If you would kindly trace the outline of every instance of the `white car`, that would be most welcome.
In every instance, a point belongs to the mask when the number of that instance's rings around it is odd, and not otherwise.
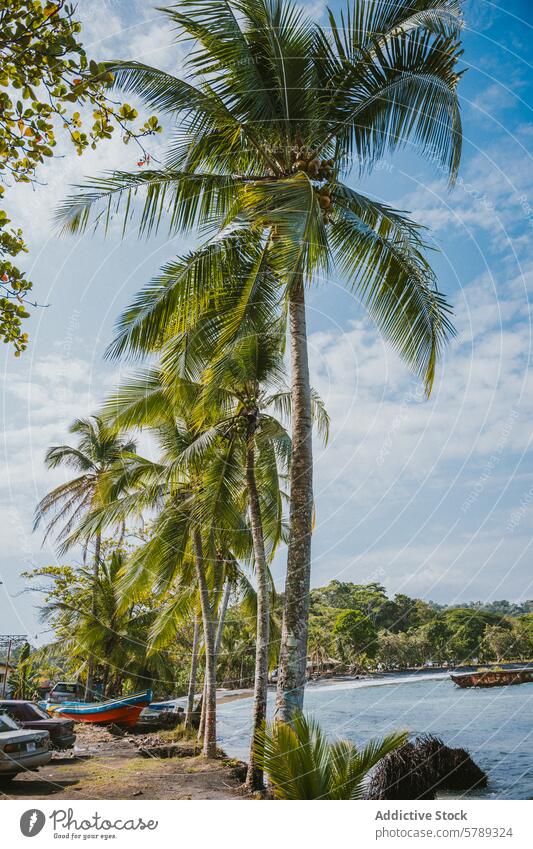
[[[11,717],[4,713],[0,713],[0,779],[9,779],[21,772],[28,770],[35,770],[49,762],[52,756],[49,733],[47,731],[27,730],[22,729]]]

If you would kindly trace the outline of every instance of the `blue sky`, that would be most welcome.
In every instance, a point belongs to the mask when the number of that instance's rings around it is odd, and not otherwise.
[[[313,381],[325,399],[332,418],[332,437],[326,449],[316,444],[316,488],[317,520],[313,548],[313,584],[320,585],[333,578],[356,581],[379,580],[389,589],[449,603],[476,599],[533,598],[530,542],[533,513],[531,331],[533,192],[531,100],[532,18],[529,0],[495,3],[473,0],[465,4],[464,63],[469,69],[461,84],[464,131],[464,152],[460,179],[451,193],[436,166],[408,150],[387,161],[359,186],[375,197],[408,211],[431,230],[440,285],[454,304],[458,336],[445,355],[431,400],[426,402],[412,376],[374,330],[354,298],[337,280],[321,281],[309,297],[310,346]],[[191,246],[183,237],[139,242],[133,232],[122,242],[118,233],[59,239],[50,222],[54,208],[73,182],[113,167],[136,169],[137,154],[117,139],[80,159],[67,150],[41,174],[46,186],[21,187],[10,193],[11,216],[23,226],[32,250],[25,262],[40,301],[50,306],[35,313],[30,322],[31,346],[19,361],[3,351],[4,406],[2,521],[0,545],[0,630],[39,634],[33,599],[18,576],[31,565],[56,563],[54,549],[30,532],[34,503],[63,476],[43,469],[45,447],[63,440],[70,420],[93,411],[129,365],[104,363],[102,357],[118,313],[163,261]],[[133,57],[178,73],[183,55],[173,42],[167,24],[149,3],[118,0],[79,0],[87,51],[98,57]],[[323,16],[323,3],[306,4],[315,17]],[[278,579],[283,575],[283,557],[276,565]],[[157,157],[164,135],[152,149]]]

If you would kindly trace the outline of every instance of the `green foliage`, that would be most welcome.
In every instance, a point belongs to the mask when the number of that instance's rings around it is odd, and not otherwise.
[[[363,654],[370,657],[376,653],[376,630],[366,615],[359,610],[346,610],[339,614],[335,621],[333,629],[333,639],[339,654],[342,659],[346,661]]]
[[[116,547],[113,543],[104,544],[98,578],[95,584],[91,570],[66,566],[53,566],[36,569],[24,575],[44,597],[41,607],[41,616],[55,632],[55,640],[39,653],[43,660],[47,658],[60,663],[63,673],[78,677],[83,675],[89,658],[95,659],[96,674],[109,696],[130,690],[137,690],[144,686],[150,686],[166,695],[184,691],[185,675],[181,673],[187,662],[180,663],[180,657],[186,656],[188,642],[185,632],[174,639],[173,651],[148,651],[147,635],[154,620],[158,602],[154,597],[147,596],[142,602],[130,604],[127,609],[121,609],[117,577],[131,551],[131,546]]]
[[[508,620],[500,625],[490,625],[486,628],[483,636],[482,649],[483,658],[498,661],[505,661],[510,659],[523,660],[531,660],[533,656],[533,614],[527,614],[513,619]]]
[[[327,586],[311,590],[311,609],[309,631],[309,654],[342,660],[347,668],[357,662],[359,653],[364,651],[367,658],[388,668],[403,668],[421,666],[431,661],[435,663],[468,663],[474,660],[527,659],[533,656],[533,618],[531,614],[507,616],[477,604],[445,608],[400,593],[389,599],[383,586],[376,583],[361,585],[333,580]],[[525,606],[499,601],[497,609],[521,611]]]
[[[379,661],[385,668],[392,669],[412,668],[423,665],[437,657],[435,646],[427,636],[423,629],[419,628],[408,632],[393,632],[385,630],[379,632],[376,656]]]
[[[463,606],[469,609],[471,608],[481,612],[494,613],[504,616],[516,617],[521,615],[525,615],[533,612],[533,599],[527,600],[521,603],[511,602],[504,599],[491,602],[486,602],[476,601]]]
[[[396,594],[393,600],[389,598],[384,587],[380,583],[356,584],[334,580],[325,587],[313,589],[311,593],[311,606],[314,611],[321,604],[331,608],[358,610],[365,615],[376,629],[386,628],[392,631],[404,631],[412,627],[416,627],[433,618],[435,614],[435,606],[421,600],[411,598],[403,594]]]
[[[10,221],[5,212],[0,209],[0,338],[6,343],[12,343],[15,351],[15,356],[19,356],[26,346],[28,337],[26,333],[22,331],[22,321],[29,316],[26,307],[27,294],[31,290],[32,285],[23,272],[10,261],[9,257],[15,257],[19,254],[28,251],[20,229],[6,229]],[[4,188],[0,186],[0,198]]]
[[[81,26],[75,18],[75,8],[62,0],[52,3],[39,0],[8,0],[0,14],[0,180],[5,184],[35,181],[39,166],[55,154],[57,128],[62,129],[79,155],[90,145],[94,149],[99,141],[109,139],[118,125],[124,142],[145,137],[162,130],[153,116],[135,130],[129,125],[138,117],[136,110],[127,104],[120,105],[110,98],[109,90],[114,75],[103,65],[89,60],[79,40]],[[10,220],[0,209],[0,339],[13,345],[17,356],[27,347],[28,336],[22,330],[22,320],[29,316],[27,309],[32,283],[9,259],[26,250],[20,229],[7,229]],[[92,112],[92,124],[87,130],[83,129],[84,116],[89,108]]]
[[[283,723],[275,723],[269,727],[264,727],[257,733],[255,741],[256,756],[269,778],[276,799],[295,800],[326,799],[333,800],[362,799],[365,781],[371,769],[386,755],[405,743],[407,737],[406,733],[393,733],[381,740],[371,741],[362,750],[345,740],[330,743],[316,722],[300,714],[296,714],[291,725]]]
[[[12,692],[11,697],[14,699],[22,699],[24,700],[32,698],[37,681],[37,668],[32,657],[30,644],[25,643],[21,648],[17,658],[15,671],[9,676],[9,685]]]
[[[104,497],[102,482],[105,474],[117,476],[129,456],[135,449],[135,442],[118,434],[116,429],[109,427],[98,416],[85,419],[78,419],[71,424],[69,432],[79,438],[76,446],[67,445],[53,446],[46,451],[45,462],[49,469],[65,466],[75,470],[78,474],[73,478],[49,492],[38,504],[35,512],[34,529],[38,528],[42,520],[47,520],[45,539],[51,534],[55,534],[59,540],[65,540],[68,549],[68,538],[74,529],[79,529],[85,515],[92,510],[101,505]],[[84,542],[87,546],[91,537],[85,536]]]
[[[312,590],[312,603],[322,602],[331,607],[348,609],[361,611],[375,627],[385,627],[393,622],[394,614],[392,604],[386,594],[385,588],[379,583],[372,583],[361,585],[333,580],[326,587]]]
[[[163,168],[137,175],[121,172],[87,183],[59,209],[59,220],[74,233],[88,226],[93,208],[106,224],[113,214],[120,214],[127,228],[138,210],[133,197],[140,196],[140,232],[153,232],[166,219],[172,234],[198,228],[208,239],[195,252],[168,265],[136,298],[120,319],[111,353],[140,355],[160,349],[181,333],[183,346],[201,316],[209,315],[223,345],[245,319],[250,295],[267,286],[270,304],[284,302],[301,276],[306,283],[336,269],[373,317],[380,330],[431,390],[437,363],[452,332],[449,308],[427,260],[424,231],[403,213],[365,197],[342,183],[354,165],[367,172],[387,153],[411,141],[455,179],[461,153],[461,127],[457,94],[461,13],[457,0],[420,0],[414,5],[352,2],[338,20],[331,11],[328,29],[323,29],[300,8],[288,2],[272,3],[244,0],[238,3],[201,0],[165,9],[176,31],[177,43],[196,43],[189,55],[184,80],[132,60],[107,64],[121,90],[140,96],[148,107],[171,114],[177,125]]]

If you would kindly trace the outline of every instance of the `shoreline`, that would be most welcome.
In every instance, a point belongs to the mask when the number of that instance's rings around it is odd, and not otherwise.
[[[414,667],[398,670],[383,670],[365,675],[328,675],[314,678],[306,682],[306,689],[313,689],[338,685],[349,685],[354,684],[361,687],[376,686],[405,682],[413,683],[423,680],[438,680],[455,672],[472,671],[481,667],[486,668],[498,667],[511,668],[533,662],[533,661],[502,661],[500,662],[489,662],[481,664],[465,664],[456,666]],[[220,687],[217,691],[217,704],[221,705],[253,697],[253,688],[243,688],[232,690]],[[186,706],[186,697],[182,696],[175,699],[164,700],[173,703],[177,706]],[[268,688],[269,693],[275,692],[276,683],[269,683]],[[201,698],[202,692],[195,694],[195,700]]]

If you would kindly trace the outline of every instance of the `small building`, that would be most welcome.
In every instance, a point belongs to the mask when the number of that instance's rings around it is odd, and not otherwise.
[[[307,676],[310,678],[320,677],[333,674],[337,671],[338,667],[342,665],[340,661],[327,655],[326,651],[314,650],[309,655],[306,666]]]

